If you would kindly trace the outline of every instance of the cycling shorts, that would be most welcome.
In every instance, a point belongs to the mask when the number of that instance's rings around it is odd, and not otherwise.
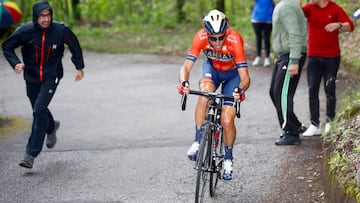
[[[203,65],[201,74],[201,78],[199,82],[199,83],[203,82],[210,81],[215,85],[216,89],[220,86],[221,82],[224,81],[223,92],[224,95],[232,96],[233,94],[234,88],[239,87],[240,83],[240,79],[237,68],[228,71],[222,72],[215,69],[213,67],[210,60],[206,59]],[[233,100],[225,99],[224,101],[224,105],[233,106],[234,101]]]

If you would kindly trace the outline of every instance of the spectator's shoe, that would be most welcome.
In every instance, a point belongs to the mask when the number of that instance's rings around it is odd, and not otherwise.
[[[279,139],[283,139],[285,136],[284,132],[283,134],[282,132],[279,137],[281,138]]]
[[[269,57],[266,57],[264,61],[264,66],[267,67],[271,65],[271,62]]]
[[[329,133],[332,127],[330,122],[327,122],[325,126],[324,133],[327,134]]]
[[[46,144],[47,148],[53,148],[55,146],[57,139],[56,135],[56,131],[58,130],[60,125],[60,121],[54,121],[54,129],[51,133],[47,135]]]
[[[191,146],[187,152],[187,155],[190,160],[195,161],[196,161],[197,156],[199,148],[199,142],[193,142],[192,146]]]
[[[301,143],[301,141],[299,135],[295,135],[284,133],[286,134],[282,134],[282,138],[276,141],[275,144],[276,145],[280,146],[287,145],[300,145]]]
[[[34,159],[34,157],[28,154],[25,154],[24,158],[19,164],[19,166],[30,169],[33,167]]]
[[[300,125],[302,126],[298,129],[299,133],[304,133],[307,129],[305,125],[303,124]]]
[[[305,125],[301,124],[300,128],[298,130],[299,135],[300,134],[305,132],[307,129]],[[282,139],[285,135],[285,133],[281,133],[280,135],[280,139]]]
[[[322,134],[320,128],[312,124],[311,124],[307,130],[301,135],[306,136],[320,136]]]
[[[260,58],[258,55],[253,62],[252,65],[255,66],[259,66],[260,64]]]
[[[231,159],[225,159],[223,165],[224,166],[223,177],[224,180],[232,180],[233,176],[233,169],[232,165],[233,163]]]

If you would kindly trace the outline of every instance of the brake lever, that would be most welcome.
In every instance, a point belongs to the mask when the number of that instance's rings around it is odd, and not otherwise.
[[[239,118],[241,117],[240,110],[240,103],[238,100],[236,103],[236,117]]]
[[[239,118],[241,117],[240,112],[240,101],[234,101],[234,106],[236,106],[236,117]],[[241,88],[237,87],[235,89],[234,87],[234,92],[236,93],[240,93],[242,91]]]
[[[181,107],[183,112],[184,110],[185,112],[186,106],[187,96],[185,93],[182,95],[181,104],[182,102],[182,107]],[[182,86],[185,87],[185,86],[189,87],[189,81],[185,80],[187,81],[183,81],[182,84]]]
[[[187,96],[188,95],[184,94],[183,93],[181,101],[182,107],[181,106],[182,111],[185,111],[186,107]]]

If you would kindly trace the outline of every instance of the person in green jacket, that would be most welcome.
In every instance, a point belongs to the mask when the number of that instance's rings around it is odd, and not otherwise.
[[[273,13],[273,29],[272,38],[273,50],[278,56],[275,62],[270,87],[270,97],[276,109],[280,126],[283,132],[280,137],[281,138],[274,143],[277,145],[298,145],[301,143],[300,138],[300,133],[304,132],[306,129],[298,119],[293,110],[294,101],[293,101],[304,63],[306,58],[307,40],[307,27],[306,20],[300,6],[301,0],[281,0],[276,6]]]

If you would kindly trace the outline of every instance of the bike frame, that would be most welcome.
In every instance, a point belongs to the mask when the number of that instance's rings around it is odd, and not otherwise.
[[[223,132],[223,128],[221,124],[221,115],[224,99],[234,99],[234,97],[225,95],[222,92],[222,84],[221,87],[221,92],[205,92],[190,90],[189,94],[203,96],[209,99],[208,104],[208,111],[206,119],[204,123],[201,127],[202,135],[202,140],[200,145],[198,154],[194,169],[198,171],[197,176],[196,187],[195,202],[202,202],[204,197],[204,189],[207,181],[209,181],[210,196],[213,197],[214,196],[218,180],[221,179],[222,164],[224,160],[224,153]],[[240,119],[240,102],[233,103],[236,105],[236,116]],[[187,96],[183,94],[182,103],[182,110],[184,111],[186,107]]]

